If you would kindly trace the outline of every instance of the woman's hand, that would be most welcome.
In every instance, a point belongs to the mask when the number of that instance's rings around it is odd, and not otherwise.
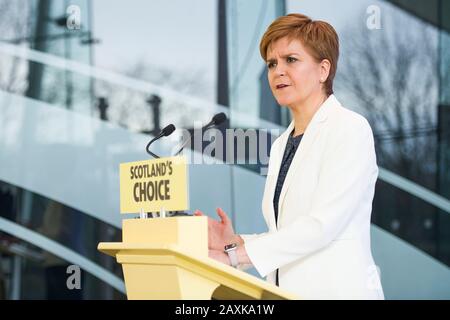
[[[220,218],[220,221],[208,217],[208,243],[209,249],[224,251],[224,246],[234,242],[240,243],[240,237],[234,233],[231,221],[226,214],[221,208],[217,208],[217,213]],[[195,216],[201,216],[205,215],[199,210],[196,210],[194,213]]]

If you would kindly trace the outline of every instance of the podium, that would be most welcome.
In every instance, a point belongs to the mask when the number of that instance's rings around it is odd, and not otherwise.
[[[181,216],[179,217],[142,219],[123,219],[122,242],[112,243],[99,243],[98,250],[113,257],[122,265],[127,295],[128,299],[152,299],[160,300],[171,299],[176,300],[180,299],[197,300],[222,299],[297,299],[299,298],[275,286],[230,266],[225,265],[208,257],[208,227],[207,216]]]

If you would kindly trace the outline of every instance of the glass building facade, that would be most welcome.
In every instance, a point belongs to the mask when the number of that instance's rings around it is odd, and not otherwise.
[[[290,122],[290,113],[274,101],[267,80],[267,69],[259,54],[259,42],[268,25],[277,17],[288,13],[299,12],[331,23],[340,35],[341,51],[334,92],[343,105],[368,118],[374,132],[380,176],[376,188],[372,218],[372,244],[375,261],[379,265],[386,298],[450,298],[450,9],[448,1],[337,1],[222,0],[212,1],[200,0],[167,2],[84,0],[66,1],[46,0],[0,1],[0,299],[125,299],[122,270],[115,260],[97,251],[98,242],[121,240],[121,218],[119,214],[118,165],[122,162],[146,159],[145,144],[168,122],[192,131],[194,123],[206,123],[216,112],[224,112],[230,117],[227,128],[264,131],[267,141],[257,140],[259,146],[270,143]],[[231,215],[237,233],[265,232],[260,206],[265,181],[260,154],[255,165],[249,162],[255,155],[245,154],[243,163],[190,166],[190,210],[200,209],[212,216],[219,205]],[[81,290],[69,290],[66,285],[67,267],[78,264],[82,271]],[[172,154],[174,141],[169,139],[155,146],[156,153]],[[210,184],[211,176],[221,183]]]
[[[267,26],[277,17],[286,13],[284,1],[272,1],[226,1],[227,29],[227,46],[229,65],[228,71],[230,84],[229,94],[232,113],[232,125],[239,127],[250,127],[259,125],[255,120],[264,120],[285,126],[289,123],[287,111],[279,107],[272,95],[267,80],[267,70],[259,52],[259,42]],[[247,122],[254,123],[245,123],[244,117],[233,117],[233,112],[248,114]]]

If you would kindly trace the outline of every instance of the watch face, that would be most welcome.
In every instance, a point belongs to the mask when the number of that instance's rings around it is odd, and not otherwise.
[[[235,243],[231,243],[233,244],[226,245],[224,249],[226,251],[227,251],[236,247],[237,247],[237,244]]]

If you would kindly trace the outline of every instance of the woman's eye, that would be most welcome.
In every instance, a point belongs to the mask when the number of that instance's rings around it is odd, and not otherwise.
[[[271,62],[267,64],[267,66],[269,69],[274,67],[275,65],[275,63]]]
[[[287,63],[288,61],[289,63],[297,61],[297,59],[292,57],[288,57],[287,59]]]

